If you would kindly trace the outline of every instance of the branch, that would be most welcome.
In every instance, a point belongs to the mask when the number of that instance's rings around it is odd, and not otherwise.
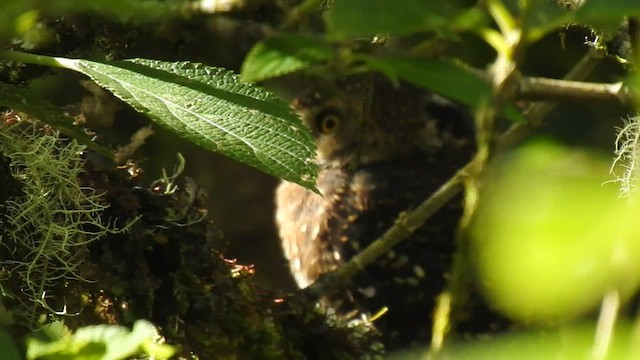
[[[515,92],[517,97],[525,100],[546,101],[567,101],[571,102],[590,101],[615,101],[624,104],[632,100],[632,92],[623,82],[607,83],[584,82],[579,80],[586,78],[592,72],[593,68],[586,69],[583,64],[578,63],[571,72],[562,79],[523,76],[517,83]],[[487,71],[467,66],[466,70],[488,82],[492,81]],[[589,55],[579,61],[581,62],[588,61],[584,59],[600,59],[604,57],[602,53],[595,49],[590,49]],[[581,74],[573,73],[577,71],[581,72]]]
[[[345,264],[335,271],[325,274],[317,281],[304,290],[319,295],[326,294],[326,290],[330,290],[339,284],[345,284],[359,272],[393,247],[414,233],[429,218],[438,210],[452,199],[462,188],[462,182],[472,164],[471,162],[460,170],[426,200],[414,210],[402,212],[391,227],[381,236],[367,247],[352,258]]]
[[[629,99],[629,89],[620,82],[608,84],[604,83],[596,83],[564,80],[534,77],[530,77],[521,79],[517,93],[520,98],[531,100],[551,100],[551,99],[563,101],[607,101],[614,100],[625,104]]]
[[[519,142],[527,136],[532,129],[541,125],[543,120],[559,103],[554,102],[541,102],[530,106],[525,112],[525,117],[528,121],[516,123],[509,128],[501,137],[496,144],[496,153],[501,153],[513,147]],[[604,57],[603,52],[595,49],[591,49],[582,59],[581,58],[570,72],[565,75],[564,81],[575,81],[586,78],[600,62]]]

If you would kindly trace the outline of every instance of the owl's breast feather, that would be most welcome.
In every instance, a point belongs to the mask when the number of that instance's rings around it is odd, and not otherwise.
[[[311,284],[323,273],[334,270],[341,265],[342,261],[340,254],[334,252],[329,249],[332,245],[326,242],[326,234],[330,232],[329,226],[330,213],[344,190],[347,183],[347,179],[344,173],[324,170],[319,174],[318,187],[323,195],[321,196],[293,183],[283,181],[276,190],[276,221],[284,254],[289,262],[290,269],[299,287],[304,288]]]

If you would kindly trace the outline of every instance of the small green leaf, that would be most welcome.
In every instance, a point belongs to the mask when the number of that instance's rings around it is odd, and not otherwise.
[[[281,34],[257,43],[252,49],[247,56],[242,67],[241,76],[242,81],[249,82],[253,82],[260,81],[279,76],[306,68],[311,65],[325,61],[332,57],[333,53],[332,48],[326,43],[318,38],[310,36],[295,34]]]
[[[383,0],[351,0],[347,1],[336,1],[328,12],[326,18],[331,33],[337,37],[369,37],[377,34],[400,35],[407,35],[418,32],[446,29],[450,27],[452,17],[454,17],[457,11],[456,1],[412,0],[395,1]]]
[[[26,113],[71,137],[95,151],[106,157],[113,159],[114,155],[110,150],[92,141],[91,137],[81,130],[82,129],[72,124],[73,120],[58,108],[25,89],[7,84],[0,83],[0,105]]]
[[[398,56],[379,58],[363,55],[359,55],[368,63],[370,67],[379,70],[391,79],[401,79],[471,107],[477,107],[482,99],[486,97],[491,91],[491,86],[486,80],[451,62],[441,60],[404,56]],[[522,121],[522,115],[514,108],[508,107],[505,112],[505,116],[514,121]]]
[[[228,70],[187,62],[174,63],[143,59],[137,59],[108,63],[57,58],[60,65],[86,74],[99,84],[159,124],[166,127],[179,135],[207,149],[221,153],[273,175],[315,190],[316,166],[314,161],[315,145],[310,132],[288,106],[273,94],[262,88],[240,82],[239,77]]]
[[[522,16],[523,28],[526,32],[525,36],[528,42],[533,42],[538,40],[550,32],[556,30],[562,26],[569,23],[574,13],[558,5],[556,1],[537,1],[528,1],[529,6]]]
[[[477,106],[481,98],[490,92],[490,83],[452,63],[440,60],[430,60],[416,57],[398,56],[379,58],[367,56],[365,59],[370,66],[382,72],[391,78],[404,80],[470,106]]]
[[[78,329],[73,335],[68,335],[54,341],[44,341],[33,338],[28,339],[27,346],[27,355],[29,359],[46,359],[57,360],[61,359],[86,360],[123,360],[139,354],[151,355],[161,359],[165,359],[173,355],[174,351],[173,347],[162,344],[155,344],[154,340],[158,335],[154,326],[143,319],[135,322],[132,332],[122,326],[110,325],[101,325],[89,326]]]

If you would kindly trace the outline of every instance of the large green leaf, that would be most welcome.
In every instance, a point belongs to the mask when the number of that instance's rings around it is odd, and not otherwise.
[[[85,133],[82,129],[72,124],[73,120],[69,117],[57,107],[38,97],[34,93],[22,88],[2,83],[0,83],[0,105],[23,112],[39,120],[72,137],[97,152],[109,158],[113,158],[113,153],[108,149],[93,142],[90,136]]]
[[[453,20],[461,8],[457,6],[458,1],[424,0],[404,0],[400,1],[378,0],[351,0],[347,1],[336,1],[328,12],[326,18],[331,34],[338,37],[366,37],[379,34],[392,35],[406,35],[423,31],[435,31],[452,28],[457,22]]]
[[[332,48],[326,43],[318,38],[310,36],[294,34],[280,34],[267,39],[256,44],[249,53],[244,62],[241,73],[241,77],[243,81],[252,82],[264,80],[300,70],[312,65],[325,61],[333,56]]]
[[[240,82],[240,78],[229,70],[186,62],[175,63],[143,59],[106,63],[83,60],[56,58],[60,65],[83,73],[150,118],[181,136],[207,149],[221,153],[280,178],[297,183],[311,189],[315,189],[316,167],[314,160],[315,145],[310,132],[286,104],[265,89]]]

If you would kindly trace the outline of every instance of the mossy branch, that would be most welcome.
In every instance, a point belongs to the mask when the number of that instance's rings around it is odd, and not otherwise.
[[[22,316],[21,321],[25,326],[36,327],[39,316],[44,313],[65,313],[51,309],[47,302],[48,295],[58,286],[63,286],[67,280],[89,281],[80,274],[79,268],[86,253],[86,245],[113,230],[101,222],[101,213],[107,208],[93,189],[81,187],[76,180],[82,171],[84,146],[73,140],[69,141],[61,140],[57,132],[43,133],[37,124],[19,124],[17,125],[0,127],[0,153],[10,161],[9,167],[10,175],[21,183],[21,195],[12,197],[3,203],[6,217],[2,242],[5,247],[0,262],[0,268],[4,276],[0,281],[7,296],[22,304],[24,310],[16,312]],[[9,286],[5,281],[18,281],[18,291],[15,284]]]

